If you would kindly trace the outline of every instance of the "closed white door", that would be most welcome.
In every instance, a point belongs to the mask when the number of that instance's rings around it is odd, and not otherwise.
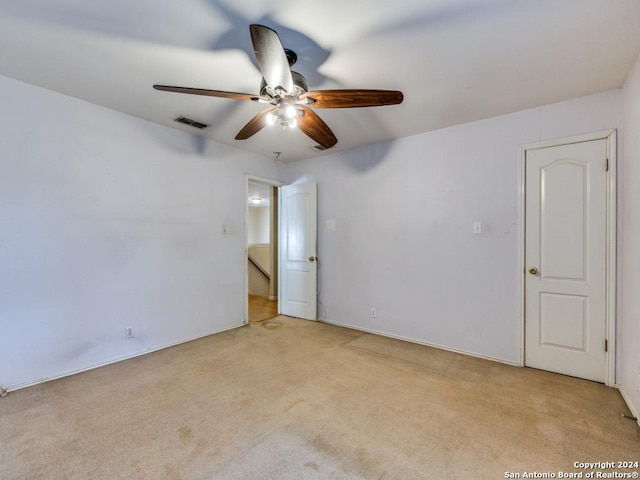
[[[601,382],[605,382],[606,362],[606,319],[607,159],[607,141],[602,139],[526,151],[525,237],[525,365],[532,367]]]
[[[311,320],[317,320],[317,300],[316,296],[317,278],[317,182],[284,186],[279,188],[280,215],[279,256],[280,260],[279,279],[279,313],[290,316]]]

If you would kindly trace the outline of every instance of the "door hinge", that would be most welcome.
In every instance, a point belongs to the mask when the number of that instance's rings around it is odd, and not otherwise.
[[[605,171],[609,171],[609,160],[608,157],[605,161]]]
[[[605,338],[604,345],[605,352],[608,352],[608,340],[606,339]]]

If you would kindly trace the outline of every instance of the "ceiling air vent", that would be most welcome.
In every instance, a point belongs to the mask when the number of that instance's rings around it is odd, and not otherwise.
[[[316,145],[309,148],[312,149],[310,150],[317,152],[321,152],[327,149],[328,148],[321,145]]]
[[[208,127],[209,125],[205,124],[189,118],[182,116],[178,116],[174,121],[194,127],[199,129],[203,129]]]

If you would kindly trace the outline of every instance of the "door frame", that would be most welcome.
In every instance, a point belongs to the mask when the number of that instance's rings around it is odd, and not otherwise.
[[[278,187],[286,184],[284,182],[250,174],[245,174],[244,203],[245,207],[244,224],[245,229],[244,236],[244,247],[245,251],[244,260],[245,292],[244,299],[244,323],[246,326],[249,322],[249,304],[248,300],[249,292],[249,282],[247,266],[248,260],[248,226],[249,206],[248,202],[249,190],[249,182],[252,181]],[[276,235],[279,235],[279,228],[276,228]],[[279,205],[275,207],[279,209]]]
[[[605,386],[615,386],[616,364],[616,305],[617,301],[616,290],[617,286],[616,249],[617,242],[616,221],[617,216],[616,195],[616,168],[617,164],[616,137],[616,130],[612,129],[592,133],[555,139],[521,146],[518,170],[518,233],[519,237],[518,268],[517,274],[520,298],[520,353],[519,366],[525,366],[525,255],[526,237],[525,233],[526,155],[527,151],[564,145],[605,139],[607,143],[608,171],[606,190],[606,256],[605,327],[608,348],[605,354]]]

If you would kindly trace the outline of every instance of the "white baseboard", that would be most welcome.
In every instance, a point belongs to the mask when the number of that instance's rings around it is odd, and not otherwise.
[[[495,357],[493,357],[450,347],[406,337],[391,334],[384,332],[373,330],[333,321],[322,318],[321,322],[343,327],[372,334],[404,341],[411,343],[422,345],[461,354],[505,364],[512,366],[516,366],[521,367],[518,363]]]
[[[638,425],[640,426],[640,418],[638,415],[638,413],[631,402],[630,403],[629,398],[625,391],[624,387],[620,384],[616,384],[615,387],[616,388],[620,391],[622,397],[625,402],[631,413],[637,420]]]
[[[46,378],[36,381],[23,384],[12,385],[7,387],[7,392],[10,392],[52,381],[67,377],[106,366],[162,350],[185,343],[209,336],[245,326],[245,323],[214,331],[168,344],[131,355],[115,358],[102,363],[69,372],[55,376]]]

